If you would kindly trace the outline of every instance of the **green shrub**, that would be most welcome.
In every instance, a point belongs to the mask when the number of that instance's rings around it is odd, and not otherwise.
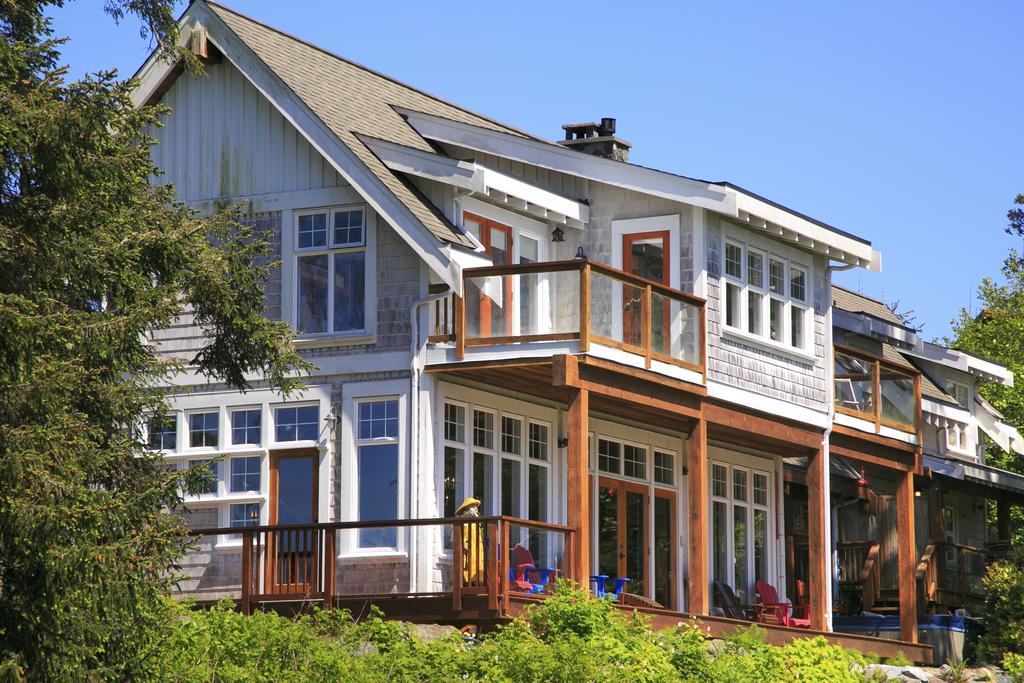
[[[994,662],[1001,661],[1006,654],[1024,654],[1024,562],[1018,557],[1013,560],[994,563],[988,569],[984,578],[985,598],[983,613],[985,624],[985,632],[979,643],[979,653],[982,659]]]
[[[862,668],[866,663],[865,659],[858,653],[830,643],[822,635],[817,637],[796,639],[781,648],[782,666],[789,673],[788,680],[813,681],[824,683],[831,682],[843,682],[858,683],[863,679]]]
[[[1004,674],[1010,677],[1014,683],[1024,683],[1024,655],[1013,653],[1009,653],[1002,658],[1002,666]]]

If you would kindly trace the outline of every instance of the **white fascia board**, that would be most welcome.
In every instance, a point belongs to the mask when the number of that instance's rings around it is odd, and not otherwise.
[[[707,387],[708,397],[728,402],[772,415],[808,424],[818,428],[825,429],[829,423],[828,413],[823,412],[712,380],[707,380]]]
[[[446,184],[481,195],[514,198],[526,203],[528,212],[543,214],[541,218],[564,224],[570,227],[580,228],[589,221],[589,207],[585,204],[559,195],[478,163],[458,160],[441,155],[378,139],[359,136],[389,169]]]
[[[721,186],[643,167],[585,154],[556,145],[513,135],[402,108],[396,107],[419,134],[425,138],[487,153],[539,167],[729,214],[736,215],[734,192]]]
[[[844,310],[833,306],[833,326],[845,330],[871,338],[883,338],[901,345],[899,351],[906,351],[904,345],[911,347],[919,345],[919,336],[910,329],[895,325],[866,314]]]
[[[881,254],[872,249],[871,245],[822,226],[763,200],[740,191],[736,190],[736,204],[738,217],[767,231],[770,236],[774,230],[776,237],[781,237],[811,250],[827,254],[833,260],[864,267],[871,271],[877,272],[881,271]]]
[[[936,401],[926,397],[922,397],[922,411],[926,413],[951,420],[963,424],[969,424],[972,420],[972,414],[963,408]]]
[[[966,373],[975,375],[986,381],[1006,386],[1012,387],[1014,382],[1013,373],[1003,366],[993,362],[930,342],[923,342],[922,344],[904,352],[910,355],[953,369]]]
[[[451,260],[448,246],[441,243],[383,183],[370,172],[350,148],[341,141],[277,75],[273,73],[245,43],[235,35],[207,5],[200,1],[192,4],[180,20],[181,25],[200,25],[207,31],[207,37],[221,52],[303,137],[410,246],[437,275],[455,291],[460,291],[461,271]],[[156,59],[145,77],[150,92],[174,68],[174,64]],[[137,96],[133,93],[133,101],[145,102],[146,98],[141,87]]]
[[[978,408],[974,415],[981,429],[1006,452],[1015,452],[1019,454],[1024,454],[1024,441],[1015,428],[1002,421],[990,408],[987,403],[976,401]]]
[[[177,65],[177,60],[169,61],[161,55],[159,49],[154,49],[134,76],[137,82],[136,87],[131,94],[131,99],[134,106],[139,107],[149,100],[152,94]],[[179,18],[178,25],[179,33],[176,45],[182,47],[188,45],[192,31],[196,25],[191,7]]]

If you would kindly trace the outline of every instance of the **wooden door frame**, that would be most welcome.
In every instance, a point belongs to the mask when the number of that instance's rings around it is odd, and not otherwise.
[[[652,500],[649,484],[599,475],[598,480],[598,488],[606,486],[615,489],[624,493],[629,492],[639,493],[644,496],[643,513],[643,532],[644,548],[642,552],[643,566],[643,574],[642,579],[645,585],[645,598],[653,587],[653,582],[649,581],[651,574],[650,557],[652,545],[651,531],[652,525],[650,505]],[[617,500],[618,519],[616,544],[618,553],[616,565],[619,577],[628,576],[626,572],[625,532],[626,502],[626,495],[620,495]],[[595,526],[595,533],[600,533],[600,529]],[[626,587],[627,592],[631,592],[628,583]],[[600,548],[600,538],[597,544]]]
[[[269,454],[269,463],[270,481],[268,497],[268,525],[278,526],[278,487],[279,483],[278,464],[281,459],[309,457],[311,462],[312,474],[311,518],[313,523],[318,522],[319,484],[319,449],[314,447],[300,449],[272,450]],[[265,580],[268,587],[277,588],[276,577],[276,566],[277,552],[274,541],[276,536],[271,532],[267,537],[265,564]],[[317,545],[317,536],[313,534],[312,539],[313,567],[319,562],[319,549]],[[281,584],[281,586],[295,589],[287,592],[302,593],[301,588],[310,585],[309,576],[304,584]]]
[[[481,228],[480,241],[484,248],[486,255],[492,256],[491,231],[495,230],[505,233],[507,240],[507,265],[514,264],[513,231],[511,226],[468,211],[463,211],[463,218],[479,223]],[[506,328],[504,336],[513,336],[513,295],[511,287],[513,277],[505,275],[503,279],[503,297],[506,309],[505,322]],[[483,338],[491,335],[491,299],[481,292],[480,301],[480,333]]]
[[[663,246],[662,269],[662,276],[661,283],[667,287],[671,285],[671,229],[622,233],[622,270],[631,274],[632,257],[631,248],[633,242],[657,237],[662,239]],[[666,306],[663,312],[663,328],[666,333],[666,339],[671,337],[669,328],[670,314],[670,306]],[[631,328],[628,324],[630,316],[624,316],[623,323],[623,340],[632,338]],[[625,312],[625,300],[622,306]],[[643,336],[643,330],[641,330],[641,339]]]

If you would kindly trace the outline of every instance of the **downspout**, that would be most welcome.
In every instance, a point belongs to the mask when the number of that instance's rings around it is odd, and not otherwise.
[[[408,429],[409,451],[409,501],[408,508],[411,518],[416,519],[420,518],[419,454],[425,452],[421,448],[422,430],[419,402],[420,375],[425,365],[423,354],[426,348],[426,341],[421,345],[419,341],[419,311],[421,306],[435,302],[446,297],[452,292],[449,288],[442,292],[428,295],[414,301],[410,308],[410,350],[411,354],[410,375],[410,389]],[[410,572],[410,592],[417,592],[419,582],[417,553],[420,527],[413,527],[410,536],[409,558]]]

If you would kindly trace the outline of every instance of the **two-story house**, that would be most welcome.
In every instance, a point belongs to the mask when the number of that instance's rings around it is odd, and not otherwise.
[[[921,373],[888,346],[837,337],[830,275],[835,268],[880,269],[880,256],[867,241],[728,183],[699,180],[628,163],[630,144],[616,135],[614,120],[563,126],[565,139],[549,142],[424,93],[210,1],[195,0],[181,16],[182,40],[207,66],[200,78],[154,56],[138,72],[137,104],[163,102],[174,109],[154,135],[153,161],[183,200],[200,212],[233,205],[268,235],[280,265],[267,285],[267,314],[294,326],[302,353],[318,365],[300,396],[281,397],[255,377],[256,390],[239,394],[186,371],[173,385],[173,421],[151,425],[150,444],[178,466],[216,458],[217,478],[207,490],[187,492],[186,507],[201,548],[183,560],[182,592],[203,601],[234,596],[244,608],[314,601],[350,607],[371,599],[397,617],[480,624],[508,618],[544,593],[543,577],[519,567],[530,562],[600,591],[605,588],[669,624],[692,612],[720,630],[734,626],[731,601],[755,603],[758,580],[776,586],[781,598],[806,598],[810,628],[826,632],[833,609],[833,465],[837,459],[893,482],[893,523],[903,539],[915,537],[914,475],[922,475]],[[915,647],[917,554],[913,542],[895,553],[904,652],[923,660],[928,651]],[[158,352],[190,360],[203,341],[202,332],[184,315],[177,326],[152,332]],[[834,635],[846,644],[884,653],[892,642]],[[479,500],[479,522],[453,521],[467,497]],[[803,486],[803,512],[794,519],[787,504],[791,484]],[[804,560],[796,564],[792,529],[799,524]]]

